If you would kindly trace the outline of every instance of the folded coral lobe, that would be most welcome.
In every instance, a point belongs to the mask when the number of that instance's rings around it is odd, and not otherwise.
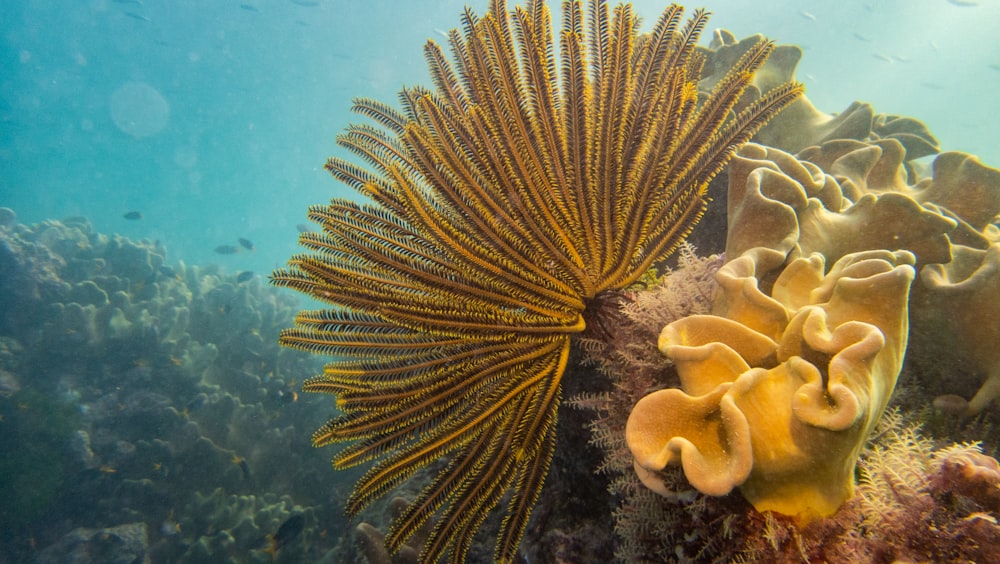
[[[907,337],[907,295],[915,274],[911,252],[865,251],[843,256],[827,273],[822,255],[797,258],[780,272],[768,297],[756,284],[763,270],[749,263],[763,255],[752,250],[721,268],[717,276],[724,292],[718,309],[747,323],[717,315],[690,316],[670,324],[661,333],[660,349],[675,362],[682,384],[681,389],[660,390],[638,401],[629,418],[625,434],[640,478],[650,489],[667,494],[659,473],[671,464],[679,464],[693,487],[708,495],[724,495],[737,487],[756,508],[796,516],[803,520],[833,514],[853,493],[853,471],[860,449],[885,407],[901,368]],[[770,322],[755,325],[748,316],[754,312]],[[775,328],[774,320],[788,320]]]

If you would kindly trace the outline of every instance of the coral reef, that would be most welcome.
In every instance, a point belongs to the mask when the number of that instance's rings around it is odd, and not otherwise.
[[[3,423],[0,427],[0,452],[5,453],[0,459],[0,488],[4,502],[0,507],[0,524],[7,526],[22,526],[42,516],[56,499],[62,484],[73,475],[73,467],[66,461],[74,455],[74,443],[67,440],[79,425],[80,415],[72,405],[53,396],[18,387],[18,389],[0,394],[0,415]]]
[[[228,494],[220,487],[206,495],[196,492],[193,500],[161,526],[161,530],[175,525],[179,536],[186,530],[202,532],[194,542],[180,544],[168,542],[169,536],[164,536],[151,550],[158,561],[183,562],[258,562],[262,564],[270,562],[301,562],[318,556],[312,546],[319,531],[314,511],[297,505],[290,497],[268,493],[261,496]],[[282,548],[276,560],[268,551],[268,535],[272,535],[289,516],[295,514],[305,514],[307,524],[304,533]]]
[[[732,260],[748,252],[767,266],[753,286],[764,290],[769,299],[779,277],[789,265],[819,253],[828,267],[852,252],[885,250],[911,252],[920,275],[910,295],[910,340],[900,380],[904,393],[895,400],[907,404],[912,417],[925,420],[938,432],[957,432],[956,436],[986,438],[991,453],[997,447],[991,414],[980,412],[995,394],[993,374],[998,312],[995,254],[999,190],[996,170],[982,165],[975,157],[955,152],[938,155],[929,167],[914,160],[937,152],[937,143],[920,121],[875,113],[868,104],[856,103],[840,114],[818,112],[804,96],[759,132],[753,144],[745,145],[731,162],[726,176],[714,182],[708,193],[728,203],[726,209],[712,208],[690,238],[711,253],[724,250]],[[680,469],[671,466],[653,476],[653,485],[670,494],[669,499],[629,485],[628,475],[618,482],[623,501],[616,515],[616,528],[622,540],[619,555],[623,560],[760,558],[781,561],[819,554],[802,548],[805,541],[814,548],[840,534],[857,536],[864,529],[857,516],[857,495],[834,514],[804,527],[774,514],[746,510],[732,497],[707,497],[692,491]],[[578,398],[579,405],[598,408],[621,403],[617,416],[599,417],[594,421],[593,438],[608,454],[604,470],[632,463],[616,436],[629,409],[643,394],[681,385],[669,368],[651,372],[648,361],[594,345],[587,349],[601,365],[609,366],[615,387],[611,395]],[[797,47],[779,46],[754,79],[766,90],[769,80],[791,80],[802,51]],[[706,76],[719,75],[711,70],[743,52],[753,38],[738,43],[728,32],[720,32],[706,54]],[[893,543],[920,543],[911,536],[932,525],[926,521],[898,531],[898,540],[868,532],[862,554],[891,554]],[[931,497],[937,518],[957,523],[968,515],[943,496]],[[730,539],[756,536],[775,541],[770,549],[737,554]],[[935,537],[936,553],[943,559],[963,535]],[[989,476],[992,457],[965,466]],[[968,428],[956,428],[957,415],[981,414]],[[649,348],[646,343],[616,345],[616,351]],[[627,341],[631,332],[617,327],[616,337]],[[823,557],[833,562],[838,555],[828,550]],[[990,521],[988,512],[971,520]],[[854,442],[856,451],[865,439],[860,435]],[[903,351],[897,343],[895,365]],[[859,468],[867,462],[862,453]],[[712,87],[708,79],[700,87]]]
[[[687,244],[657,270],[631,269],[628,287],[586,296],[586,329],[557,360],[567,373],[558,390],[576,409],[559,412],[548,475],[527,524],[507,536],[505,555],[517,562],[627,561],[632,562],[1000,562],[1000,426],[1000,171],[964,153],[939,153],[938,142],[921,122],[855,102],[836,115],[823,112],[802,95],[760,129],[708,186],[706,195],[715,202],[688,238],[710,257],[700,259]],[[84,217],[21,225],[12,209],[0,210],[0,562],[415,562],[446,514],[425,499],[455,462],[430,463],[348,523],[341,512],[361,471],[330,476],[325,454],[312,450],[302,431],[340,414],[325,401],[295,394],[302,376],[324,372],[320,362],[277,347],[277,333],[291,324],[299,305],[290,296],[217,267],[169,263],[163,245],[94,232]],[[367,100],[359,107],[410,143],[437,151],[424,162],[406,161],[400,175],[458,175],[440,159],[469,159],[471,150],[442,153],[435,134],[467,135],[447,124],[493,129],[431,99],[428,91],[414,90],[402,101],[421,126],[401,126],[400,113]],[[416,246],[408,226],[372,207],[346,205],[336,242],[358,250],[357,226],[362,215],[385,237],[378,251],[399,261],[440,258],[434,245]],[[740,40],[722,29],[707,48],[693,47],[704,61],[697,90],[707,97],[739,61],[762,52],[760,35]],[[793,83],[802,48],[779,44],[755,73],[726,115],[738,115],[781,84]],[[363,152],[374,147],[374,176],[342,162],[329,167],[357,182],[380,175],[402,141],[363,125],[351,128],[340,141]],[[494,481],[466,537],[468,562],[489,562],[502,515],[482,510],[501,496],[503,481]],[[476,219],[480,235],[505,222],[521,202],[501,202],[484,214],[462,209],[445,239],[467,243]],[[492,15],[470,23],[468,30],[503,35],[517,25],[539,44],[537,2],[500,26]],[[559,278],[573,261],[548,248],[533,252],[562,262],[522,260],[536,284]],[[463,97],[439,48],[428,50],[440,96]],[[521,251],[532,226],[517,225],[498,264]],[[538,196],[526,206],[571,217],[576,211]],[[423,519],[405,544],[392,521]],[[507,320],[524,320],[519,302],[493,311]],[[451,365],[454,357],[431,346],[424,359]],[[626,267],[653,264],[652,253],[638,253]],[[629,205],[589,210],[615,218]],[[313,246],[325,246],[328,233],[303,236]],[[479,270],[462,285],[486,288]],[[275,538],[293,520],[300,528],[280,541]],[[519,289],[512,300],[541,304]],[[377,200],[390,192],[381,184],[372,189]],[[504,472],[508,450],[495,450]],[[494,40],[464,41],[469,50]],[[510,177],[490,170],[486,181]]]
[[[621,501],[614,515],[620,541],[616,555],[619,561],[800,562],[989,561],[995,557],[1000,464],[973,445],[958,445],[937,449],[895,411],[886,413],[875,428],[871,442],[861,451],[857,466],[861,478],[854,497],[832,515],[804,524],[771,512],[759,512],[737,496],[709,497],[693,490],[679,467],[667,467],[659,476],[670,495],[662,496],[639,484],[624,439],[623,428],[631,406],[651,390],[681,385],[679,378],[650,344],[660,320],[663,324],[709,311],[717,263],[711,268],[712,260],[687,257],[682,267],[666,275],[657,285],[630,293],[625,310],[642,314],[620,318],[614,346],[589,343],[586,352],[614,382],[610,393],[577,396],[571,404],[596,411],[591,438],[605,453],[605,462],[599,470],[612,476],[612,489]]]
[[[268,552],[253,548],[292,514],[306,514],[308,531],[277,553],[277,563],[315,559],[336,548],[333,541],[349,534],[334,518],[347,492],[316,486],[327,472],[327,462],[302,439],[300,430],[328,417],[327,407],[305,398],[293,403],[296,378],[321,371],[319,362],[283,351],[276,343],[278,331],[292,320],[297,301],[254,280],[241,283],[217,268],[166,264],[166,250],[158,244],[95,233],[81,217],[21,226],[11,210],[0,210],[5,219],[0,233],[0,381],[0,495],[5,501],[0,510],[0,553],[16,561],[30,559],[35,550],[58,559],[105,550],[117,527],[143,527],[145,541],[127,544],[140,556],[179,562],[272,561]]]
[[[985,255],[972,257],[951,239],[988,241],[996,228],[988,223],[995,217],[999,173],[964,154],[946,153],[935,158],[932,177],[909,184],[910,174],[903,166],[906,150],[893,138],[872,142],[832,141],[804,150],[799,159],[781,150],[749,143],[740,149],[729,168],[727,255],[731,260],[719,273],[723,291],[710,317],[691,317],[667,326],[659,342],[679,368],[682,388],[657,392],[637,403],[626,431],[641,479],[652,488],[665,493],[657,474],[668,463],[682,463],[688,479],[702,492],[720,496],[741,483],[744,495],[757,507],[792,515],[830,515],[852,495],[854,459],[896,384],[908,338],[907,305],[912,269],[897,267],[911,261],[922,271],[928,297],[920,303],[921,308],[963,283],[949,283],[948,272],[980,292],[953,299],[937,313],[953,317],[951,323],[939,323],[937,331],[951,327],[970,341],[960,352],[992,340],[998,327],[984,292],[996,293],[997,285],[984,282],[993,271]],[[841,261],[872,265],[880,252],[888,267],[860,268],[861,280],[850,280],[877,296],[877,275],[896,271],[898,281],[881,301],[855,290],[854,304],[830,291]],[[1000,379],[993,380],[995,347],[981,346],[970,355],[987,377],[967,411],[974,413],[1000,391]],[[844,378],[858,383],[842,396],[833,391]],[[851,439],[841,444],[829,431],[842,431],[852,427]],[[955,193],[966,189],[977,207],[966,206]],[[820,316],[798,315],[829,300]],[[888,318],[872,313],[884,304],[895,310]],[[821,458],[829,475],[808,469]],[[872,327],[867,336],[857,329],[859,322]],[[794,476],[808,475],[809,486]],[[756,460],[761,455],[767,462],[763,468]],[[666,423],[661,413],[675,414]],[[823,264],[835,265],[828,274]]]
[[[35,561],[41,564],[62,564],[100,562],[111,564],[149,563],[148,529],[145,523],[139,522],[100,529],[77,528],[68,533],[57,542],[38,553]]]

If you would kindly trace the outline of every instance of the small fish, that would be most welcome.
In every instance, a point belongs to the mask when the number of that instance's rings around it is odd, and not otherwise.
[[[279,400],[285,403],[295,403],[298,399],[298,395],[296,391],[290,390],[278,390],[277,395]]]
[[[815,21],[817,20],[816,16],[809,12],[804,10],[803,10],[799,12],[800,16],[811,21]]]
[[[932,40],[928,42],[929,46],[935,51],[939,51],[939,47],[935,41]]]
[[[990,64],[988,64],[987,67],[991,69],[996,71],[1000,71],[1000,64],[992,63]]]
[[[219,245],[214,250],[215,253],[223,255],[229,255],[238,253],[241,250],[237,247],[232,245]]]
[[[933,90],[943,90],[946,88],[942,85],[937,83],[927,82],[920,82],[920,86]]]
[[[134,5],[141,6],[143,5],[141,1],[139,0],[113,0],[114,3],[126,5],[124,4],[130,4]]]
[[[303,514],[299,513],[291,516],[282,524],[274,535],[268,535],[261,544],[267,544],[262,550],[269,553],[273,559],[275,554],[284,547],[291,543],[304,529],[305,525],[305,518]]]
[[[884,54],[880,53],[873,53],[872,55],[873,57],[878,59],[889,63],[893,63],[894,62],[892,58]]]
[[[286,545],[297,537],[303,531],[305,524],[305,519],[304,515],[300,513],[291,516],[280,526],[277,532],[274,536],[274,541],[277,546],[276,550]]]
[[[249,465],[245,459],[235,454],[232,459],[233,463],[238,465],[242,473],[244,481],[250,480],[251,476]]]
[[[252,252],[255,251],[255,247],[252,241],[245,238],[239,238],[238,241],[241,246],[246,249]]]
[[[130,211],[124,214],[123,213],[123,218],[127,220],[139,220],[143,218],[142,212],[137,211]]]
[[[974,7],[979,4],[977,0],[948,0],[949,3],[960,7]]]
[[[315,7],[319,5],[319,2],[314,0],[291,0],[291,2],[297,5],[305,7]]]
[[[237,284],[246,282],[252,279],[255,273],[251,271],[244,271],[237,274],[236,280]]]
[[[168,515],[162,524],[160,530],[162,535],[166,537],[172,536],[181,532],[181,526],[174,518],[174,512],[172,508]]]
[[[893,54],[891,57],[897,61],[902,62],[909,62],[910,58],[906,56],[898,55]]]
[[[143,15],[132,12],[124,12],[124,15],[137,20],[147,22],[151,22],[151,19]]]
[[[259,14],[259,11],[255,6],[248,4],[240,4],[240,8],[243,10],[251,12],[258,12]]]
[[[438,34],[445,38],[448,38],[449,36],[448,32],[440,28],[435,28],[434,31]]]
[[[176,521],[170,518],[169,518],[161,524],[160,533],[165,537],[169,537],[181,533],[181,525]]]
[[[301,233],[313,232],[313,229],[307,224],[297,224],[296,227],[300,234]]]
[[[852,35],[854,38],[860,41],[867,42],[871,42],[871,39],[859,33],[854,32]]]

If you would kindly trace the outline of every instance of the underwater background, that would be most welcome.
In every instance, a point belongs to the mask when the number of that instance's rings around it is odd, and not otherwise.
[[[328,451],[312,449],[309,436],[336,411],[332,398],[297,394],[301,381],[322,371],[322,358],[277,347],[277,336],[307,304],[292,292],[267,287],[266,276],[295,253],[307,206],[354,194],[321,168],[327,156],[348,156],[333,140],[350,123],[362,120],[350,112],[352,97],[394,102],[401,87],[429,83],[422,46],[458,25],[464,5],[484,14],[488,2],[472,1],[213,0],[209,1],[101,0],[54,2],[31,0],[0,4],[0,317],[0,562],[127,561],[131,553],[159,562],[362,561],[342,506],[360,472],[333,472]],[[927,125],[943,150],[969,152],[991,167],[1000,165],[998,92],[1000,88],[999,1],[871,0],[833,3],[717,1],[686,5],[711,10],[710,29],[725,28],[740,38],[756,33],[805,50],[796,75],[814,106],[833,113],[860,99],[887,113],[915,117]],[[665,3],[634,1],[647,26]]]
[[[14,209],[23,223],[73,216],[86,216],[98,231],[162,241],[174,260],[265,273],[283,263],[296,249],[296,225],[304,222],[306,206],[351,194],[320,168],[328,156],[341,154],[332,140],[349,123],[360,120],[349,112],[351,98],[361,96],[394,103],[402,85],[429,84],[422,49],[425,41],[457,26],[464,5],[484,13],[485,1],[353,2],[272,0],[267,2],[5,2],[0,8],[3,42],[0,64],[0,205]],[[816,107],[837,112],[855,100],[864,100],[882,112],[912,116],[924,121],[946,149],[971,152],[988,163],[1000,161],[995,134],[1000,126],[994,95],[1000,83],[1000,54],[992,46],[1000,20],[1000,3],[988,0],[967,8],[944,0],[857,2],[710,2],[710,29],[725,28],[741,38],[758,32],[782,44],[798,44],[806,50],[797,75]],[[253,241],[258,251],[220,257],[212,251],[219,245],[234,244],[239,236]],[[641,1],[634,6],[649,21],[666,3]],[[143,220],[130,222],[121,215],[140,210]]]

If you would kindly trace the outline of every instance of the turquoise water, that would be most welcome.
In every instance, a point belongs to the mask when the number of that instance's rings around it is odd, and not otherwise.
[[[24,223],[69,216],[87,216],[98,230],[162,241],[173,259],[198,264],[215,261],[233,269],[266,272],[282,263],[295,249],[296,225],[304,222],[305,207],[347,192],[320,169],[326,157],[339,153],[332,139],[351,121],[350,98],[360,95],[393,102],[401,85],[427,83],[421,48],[425,40],[458,25],[463,4],[484,13],[485,1],[357,2],[226,1],[178,2],[92,0],[85,2],[4,2],[0,9],[3,43],[0,66],[0,204],[14,209]],[[797,43],[806,49],[798,74],[818,109],[839,113],[853,100],[869,101],[880,112],[913,116],[926,122],[946,149],[976,153],[987,163],[1000,163],[995,134],[1000,128],[994,93],[1000,85],[1000,52],[990,47],[1000,26],[1000,4],[987,0],[967,8],[942,0],[862,2],[706,2],[713,15],[709,28],[726,27],[740,37],[760,32],[780,43]],[[220,257],[212,252],[218,245],[235,244],[239,236],[255,242],[257,252]],[[115,124],[113,99],[122,88],[121,119],[147,125],[135,135]],[[647,20],[660,12],[664,3],[641,1],[635,7]],[[134,209],[143,212],[142,221],[128,222],[121,215]]]

